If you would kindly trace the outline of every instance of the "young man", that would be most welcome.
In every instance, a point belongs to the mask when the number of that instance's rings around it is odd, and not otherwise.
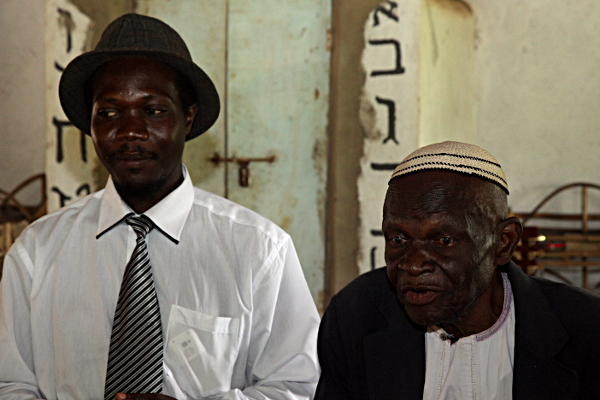
[[[520,220],[508,216],[507,198],[508,188],[503,171],[494,156],[477,146],[454,142],[445,142],[424,147],[409,155],[396,169],[390,181],[383,212],[383,231],[386,242],[386,267],[360,276],[332,299],[321,324],[318,347],[322,373],[315,398],[324,400],[437,399],[453,400],[478,399],[600,399],[600,298],[577,288],[525,275],[510,260],[522,232]]]
[[[185,43],[173,29],[157,19],[129,13],[108,26],[95,50],[77,57],[64,71],[60,86],[60,99],[67,116],[81,130],[91,135],[99,158],[111,175],[105,189],[35,222],[20,237],[6,257],[0,295],[0,399],[166,399],[216,398],[221,399],[311,399],[319,374],[315,341],[319,318],[309,292],[290,237],[268,220],[238,205],[194,187],[181,161],[184,144],[209,129],[219,114],[219,97],[209,77],[192,61]]]

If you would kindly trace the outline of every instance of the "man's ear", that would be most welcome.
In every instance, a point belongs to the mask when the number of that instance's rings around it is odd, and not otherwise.
[[[502,265],[508,263],[511,259],[514,252],[521,237],[523,229],[520,220],[515,217],[509,217],[501,222],[496,228],[496,233],[499,237],[496,250],[496,265]]]
[[[186,123],[185,128],[186,126],[186,138],[189,136],[194,119],[198,111],[198,107],[196,103],[193,104],[193,105],[188,108],[185,112]]]

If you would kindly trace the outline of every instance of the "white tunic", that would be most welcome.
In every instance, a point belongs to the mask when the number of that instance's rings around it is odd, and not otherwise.
[[[514,301],[510,284],[507,276],[503,272],[504,300],[503,311],[494,325],[484,332],[461,338],[453,344],[445,337],[446,333],[442,328],[430,329],[426,334],[426,374],[423,400],[512,400],[515,333],[515,324]]]

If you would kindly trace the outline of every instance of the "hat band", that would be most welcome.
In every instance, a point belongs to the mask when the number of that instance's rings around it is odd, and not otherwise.
[[[445,156],[456,157],[462,159],[468,159],[481,162],[487,163],[495,166],[501,168],[500,164],[481,158],[470,156],[461,155],[449,153],[436,153],[432,154],[425,154],[419,155],[403,161],[401,164],[404,164],[416,159],[430,157],[441,156]]]
[[[430,169],[438,168],[459,171],[457,172],[471,173],[499,181],[506,185],[506,181],[498,175],[483,169],[464,164],[455,164],[439,161],[430,161],[422,163],[415,164],[399,169],[397,169],[392,177],[392,179],[400,175],[412,172],[411,170]]]

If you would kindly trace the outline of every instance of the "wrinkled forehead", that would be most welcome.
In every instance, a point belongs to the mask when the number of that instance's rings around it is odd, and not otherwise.
[[[433,214],[443,215],[450,219],[462,220],[468,216],[481,214],[482,208],[480,192],[490,183],[481,178],[444,170],[427,170],[399,177],[391,181],[387,192],[384,210],[384,217],[407,218],[415,218],[420,219],[427,218]]]

